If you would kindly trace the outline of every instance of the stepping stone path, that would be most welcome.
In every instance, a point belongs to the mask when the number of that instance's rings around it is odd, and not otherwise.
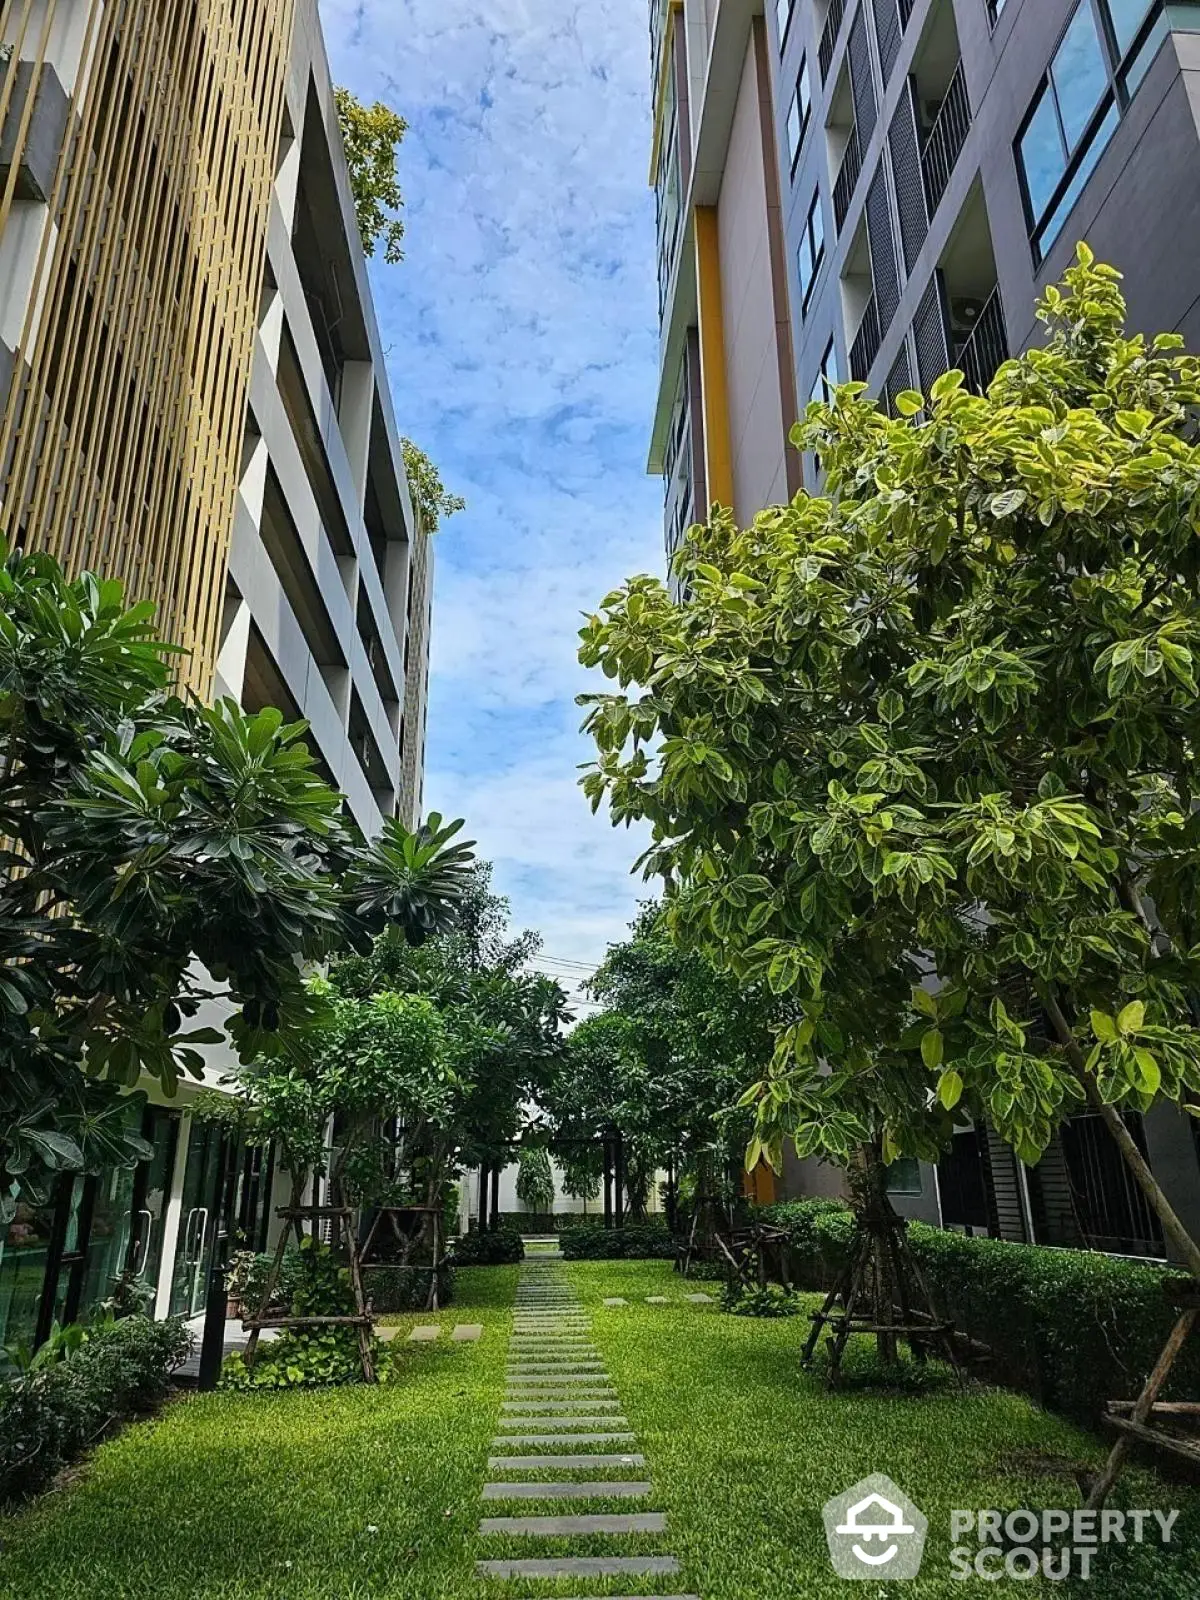
[[[418,1325],[413,1328],[408,1337],[410,1342],[430,1342],[438,1339],[442,1331],[440,1325]]]
[[[644,1471],[645,1462],[602,1363],[590,1341],[590,1324],[561,1266],[556,1246],[528,1253],[520,1273],[504,1400],[482,1499],[491,1505],[513,1503],[513,1512],[480,1518],[480,1535],[530,1540],[530,1556],[478,1561],[479,1576],[523,1584],[518,1593],[535,1596],[543,1592],[537,1585],[547,1580],[676,1577],[680,1563],[672,1555],[537,1556],[539,1539],[585,1540],[594,1535],[629,1536],[665,1534],[667,1515],[647,1508],[591,1513],[564,1505],[562,1513],[523,1515],[516,1504],[522,1501],[649,1501],[654,1490]],[[544,1472],[544,1482],[509,1481],[506,1474]],[[604,1480],[595,1476],[600,1469],[630,1469],[622,1479]],[[656,1589],[662,1600],[699,1600],[696,1596]],[[626,1300],[613,1297],[606,1305],[625,1305]],[[578,1600],[590,1592],[583,1585]]]

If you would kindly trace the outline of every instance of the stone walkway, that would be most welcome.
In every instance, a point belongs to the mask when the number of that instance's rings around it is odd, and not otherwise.
[[[665,1513],[644,1508],[653,1495],[643,1456],[589,1335],[590,1325],[553,1248],[528,1255],[519,1277],[504,1403],[482,1498],[491,1505],[511,1504],[510,1513],[482,1517],[480,1534],[527,1538],[534,1553],[539,1540],[608,1535],[660,1534],[668,1530]],[[531,1556],[478,1562],[478,1571],[485,1577],[506,1580],[550,1580],[677,1575],[680,1563],[671,1555]],[[575,1514],[570,1502],[593,1499],[622,1499],[641,1503],[628,1513]],[[521,1515],[519,1501],[564,1501],[560,1515]],[[588,1476],[600,1468],[642,1469],[615,1481]],[[546,1482],[511,1481],[510,1474],[544,1471]],[[697,1600],[697,1596],[673,1594],[661,1600]]]

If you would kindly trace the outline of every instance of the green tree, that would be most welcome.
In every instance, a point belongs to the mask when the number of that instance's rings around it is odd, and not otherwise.
[[[203,1000],[219,992],[234,1003],[229,1029],[246,1058],[271,1048],[311,1021],[315,1001],[303,982],[302,965],[350,946],[366,947],[384,926],[398,926],[414,940],[439,931],[466,880],[472,854],[436,816],[413,835],[392,821],[369,846],[344,821],[341,797],[321,781],[301,723],[286,726],[277,710],[248,716],[230,700],[207,707],[170,694],[170,648],[156,634],[150,605],[126,606],[120,585],[87,574],[71,582],[49,556],[16,554],[0,562],[0,838],[6,839],[0,875],[0,1217],[12,1208],[11,1182],[37,1193],[56,1171],[131,1162],[150,1153],[129,1127],[127,1092],[148,1076],[170,1094],[184,1073],[201,1073],[200,1047],[224,1036],[189,1026]]]
[[[517,1197],[529,1211],[539,1214],[552,1213],[555,1197],[555,1188],[549,1153],[543,1144],[523,1144],[518,1153],[518,1173],[516,1185]]]
[[[365,255],[373,256],[381,237],[384,243],[384,260],[393,265],[403,261],[404,220],[398,215],[404,202],[397,174],[397,149],[408,129],[405,119],[381,101],[367,107],[346,87],[337,87],[335,96],[359,230]]]
[[[404,462],[411,495],[424,529],[429,534],[437,532],[442,520],[466,508],[467,501],[462,497],[451,493],[445,488],[440,473],[428,455],[410,439],[406,437],[401,442]]]
[[[929,396],[901,394],[892,419],[852,384],[808,410],[793,442],[820,455],[827,485],[738,529],[725,514],[691,533],[676,568],[686,597],[676,603],[657,580],[638,577],[608,598],[583,631],[582,659],[617,680],[620,692],[586,697],[599,760],[584,782],[595,802],[607,794],[615,821],[648,818],[655,834],[644,865],[668,880],[671,930],[746,981],[764,981],[794,1009],[758,1088],[759,1135],[776,1161],[783,1137],[839,1160],[878,1137],[886,1154],[937,1155],[962,1112],[989,1119],[1025,1161],[1035,1162],[1063,1118],[1089,1105],[1102,1116],[1178,1251],[1199,1274],[1200,1254],[1139,1153],[1121,1113],[1194,1103],[1200,1090],[1200,1035],[1192,1016],[1200,969],[1195,911],[1200,887],[1200,706],[1194,668],[1200,637],[1200,448],[1194,439],[1200,368],[1175,335],[1127,338],[1118,275],[1080,248],[1078,263],[1038,307],[1047,345],[1003,366],[985,397],[967,393],[960,372],[940,377]]]
[[[760,985],[737,983],[699,952],[683,952],[668,938],[659,907],[649,904],[631,925],[631,939],[611,947],[588,987],[603,1009],[579,1024],[569,1036],[566,1056],[544,1102],[555,1126],[556,1150],[568,1174],[590,1180],[599,1163],[599,1141],[607,1129],[621,1132],[632,1208],[642,1209],[655,1169],[670,1162],[704,1166],[702,1186],[708,1194],[747,1140],[751,1119],[735,1105],[748,1081],[764,1072],[773,1050],[771,1023],[778,1007]]]

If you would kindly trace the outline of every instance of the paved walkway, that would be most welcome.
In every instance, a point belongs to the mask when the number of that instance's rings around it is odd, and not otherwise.
[[[535,1553],[540,1539],[586,1538],[591,1535],[653,1535],[667,1532],[666,1514],[651,1509],[653,1488],[645,1473],[645,1461],[589,1335],[590,1325],[561,1265],[561,1256],[555,1247],[528,1255],[520,1273],[503,1408],[482,1500],[508,1512],[481,1518],[480,1534],[526,1538]],[[680,1563],[670,1554],[623,1556],[537,1556],[479,1561],[481,1576],[505,1580],[550,1580],[677,1575]],[[630,1512],[575,1513],[573,1501],[626,1499],[637,1504]],[[522,1516],[519,1501],[563,1501],[561,1514]],[[632,1468],[617,1480],[594,1478],[599,1469]],[[512,1474],[543,1471],[545,1482],[513,1481]],[[662,1600],[697,1600],[696,1596],[664,1595]]]

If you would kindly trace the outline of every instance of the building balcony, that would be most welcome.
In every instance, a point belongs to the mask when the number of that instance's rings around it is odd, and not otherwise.
[[[928,218],[933,218],[947,187],[971,126],[971,111],[963,68],[960,61],[947,88],[936,117],[925,139],[921,155],[921,164]]]
[[[854,381],[865,382],[877,356],[881,342],[881,329],[876,299],[873,294],[868,302],[850,351],[849,361],[851,377]]]
[[[999,368],[1009,355],[1007,330],[998,286],[979,313],[971,333],[960,343],[956,343],[953,359],[956,366],[963,371],[968,389],[980,394],[984,394]]]
[[[833,190],[833,201],[836,231],[840,234],[849,211],[851,202],[862,168],[862,153],[857,127],[852,125]]]
[[[823,28],[819,48],[819,63],[822,85],[826,82],[832,62],[837,39],[839,34],[845,11],[845,0],[832,0]]]

